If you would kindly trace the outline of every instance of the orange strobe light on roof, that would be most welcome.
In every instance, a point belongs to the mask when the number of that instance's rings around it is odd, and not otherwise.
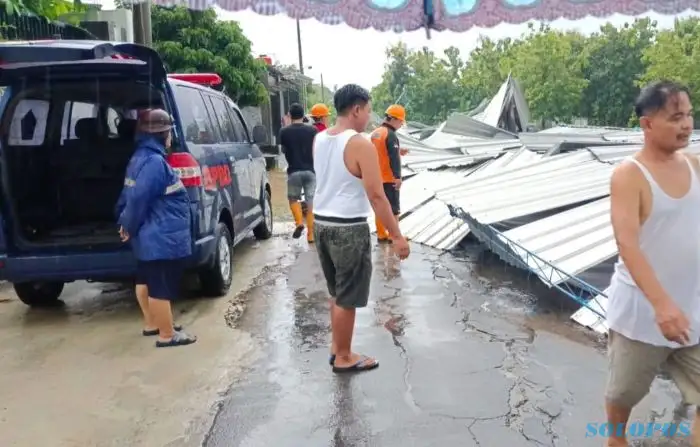
[[[223,80],[218,74],[214,73],[186,73],[182,74],[174,73],[166,75],[170,78],[176,79],[201,85],[216,86],[222,84]]]

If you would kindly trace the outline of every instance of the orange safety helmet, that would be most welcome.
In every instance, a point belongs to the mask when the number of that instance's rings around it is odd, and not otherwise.
[[[319,118],[326,117],[330,115],[330,111],[328,107],[324,104],[320,103],[316,103],[318,104],[313,105],[310,111],[310,115],[315,118]]]
[[[393,104],[388,107],[385,112],[386,116],[405,122],[406,120],[406,112],[403,106],[397,104]]]

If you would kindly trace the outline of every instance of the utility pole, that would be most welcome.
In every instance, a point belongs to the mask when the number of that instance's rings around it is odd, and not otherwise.
[[[151,0],[145,0],[134,4],[133,5],[133,19],[134,37],[135,43],[141,44],[150,47],[152,46],[152,35],[151,12]]]
[[[321,95],[322,97],[322,102],[325,103],[325,91],[324,84],[323,75],[324,74],[320,73]]]
[[[304,69],[302,51],[302,44],[300,27],[300,23],[299,19],[296,19],[297,41],[298,45],[298,49],[299,69],[301,74],[303,75],[304,73]]]

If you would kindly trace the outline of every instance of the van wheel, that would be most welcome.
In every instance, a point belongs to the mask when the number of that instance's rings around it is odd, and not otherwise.
[[[55,307],[64,304],[59,299],[64,287],[64,282],[48,282],[37,281],[33,282],[13,283],[14,289],[19,299],[25,304],[31,307]]]
[[[214,260],[213,264],[205,267],[199,272],[199,277],[200,283],[203,293],[207,296],[222,296],[226,294],[231,286],[233,273],[232,244],[232,237],[228,228],[224,223],[220,222],[217,227],[216,235],[216,247]]]
[[[253,232],[256,239],[260,240],[264,240],[268,239],[272,236],[273,222],[273,216],[271,200],[270,194],[266,191],[265,192],[264,199],[262,204],[263,214],[263,220],[258,226],[254,228]]]

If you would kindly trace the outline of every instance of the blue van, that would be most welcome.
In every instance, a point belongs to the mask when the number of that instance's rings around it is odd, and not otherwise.
[[[29,306],[56,306],[65,283],[78,280],[105,282],[128,279],[135,274],[135,260],[129,247],[120,242],[115,216],[115,205],[123,185],[125,169],[135,148],[136,119],[140,110],[160,107],[170,112],[176,122],[169,162],[187,187],[191,201],[194,248],[191,264],[206,295],[225,295],[233,278],[232,248],[252,232],[260,240],[272,236],[271,191],[265,167],[265,158],[257,145],[266,142],[266,131],[261,125],[249,130],[237,105],[227,96],[208,85],[216,75],[167,75],[161,59],[153,49],[137,45],[94,41],[37,41],[0,44],[0,241],[0,280],[11,281],[19,298]]]

